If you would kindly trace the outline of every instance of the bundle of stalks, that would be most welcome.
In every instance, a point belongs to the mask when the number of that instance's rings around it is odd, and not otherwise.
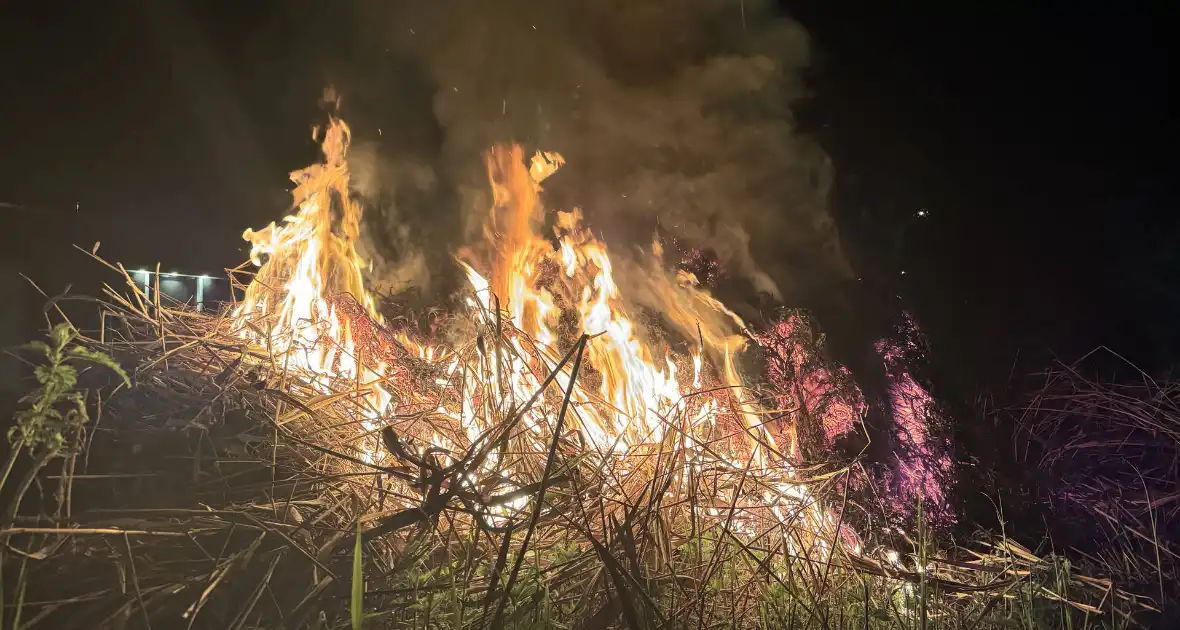
[[[43,473],[3,531],[5,627],[166,628],[460,628],[971,627],[1006,619],[1082,617],[1119,623],[1144,603],[1104,581],[1071,574],[1056,558],[1044,559],[1002,537],[972,551],[939,547],[921,521],[900,554],[881,546],[885,535],[850,530],[843,515],[851,466],[808,470],[748,448],[742,461],[732,459],[734,435],[757,442],[739,420],[767,390],[736,392],[707,378],[659,420],[664,431],[619,453],[616,445],[591,443],[576,428],[591,406],[610,404],[585,385],[587,334],[571,338],[560,356],[544,351],[484,300],[445,323],[462,343],[437,342],[428,354],[407,333],[388,330],[346,296],[333,297],[357,341],[358,361],[381,361],[381,387],[399,402],[386,412],[372,406],[373,384],[362,377],[332,378],[292,367],[292,353],[257,343],[271,315],[202,312],[147,296],[119,266],[129,291],[107,290],[101,333],[79,339],[88,349],[114,357],[131,373],[133,383],[91,401],[102,413]],[[534,352],[527,363],[548,366],[527,396],[496,380],[472,381],[470,374],[505,374],[489,367],[522,350]],[[480,420],[462,427],[446,409],[467,404],[460,417]],[[711,414],[708,431],[697,428],[701,413]]]
[[[1044,384],[1021,413],[1022,441],[1018,444],[1024,457],[1036,464],[1049,481],[1051,506],[1055,516],[1077,525],[1075,543],[1102,566],[1104,571],[1128,584],[1155,589],[1162,600],[1175,599],[1180,578],[1180,436],[1180,382],[1154,379],[1103,347],[1071,365],[1062,365],[1046,372]],[[1132,382],[1088,377],[1112,359],[1127,373],[1138,375]]]

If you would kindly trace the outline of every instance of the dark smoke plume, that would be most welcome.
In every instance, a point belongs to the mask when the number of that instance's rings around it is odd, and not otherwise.
[[[384,209],[370,216],[370,250],[389,285],[430,282],[428,270],[440,271],[439,256],[477,238],[489,201],[482,155],[494,143],[510,141],[563,154],[568,165],[545,184],[551,206],[582,206],[592,227],[603,232],[616,252],[629,244],[649,243],[656,225],[683,243],[712,249],[732,275],[747,278],[757,290],[787,299],[851,275],[826,204],[832,166],[815,142],[799,135],[789,107],[807,94],[800,77],[809,60],[809,40],[804,29],[763,0],[402,0],[374,1],[357,5],[348,28],[356,40],[353,59],[332,76],[344,96],[344,117],[353,122],[360,191]],[[386,61],[356,60],[371,53]]]

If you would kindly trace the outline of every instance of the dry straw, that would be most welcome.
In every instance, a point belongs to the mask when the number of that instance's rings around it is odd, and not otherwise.
[[[547,366],[537,390],[524,397],[492,382],[473,398],[486,428],[473,438],[438,408],[466,395],[464,373],[534,345],[503,316],[476,308],[444,322],[467,341],[446,347],[447,361],[428,361],[355,308],[348,317],[360,351],[391,364],[381,383],[408,411],[381,416],[377,432],[361,428],[372,415],[366,383],[311,381],[283,356],[242,339],[242,320],[169,302],[154,290],[151,303],[121,265],[113,267],[128,289],[108,288],[101,304],[103,329],[85,345],[114,357],[133,375],[133,384],[89,399],[102,411],[44,472],[0,538],[4,543],[4,627],[152,628],[402,628],[574,627],[677,628],[985,627],[998,621],[1083,620],[1117,625],[1146,602],[1001,537],[969,550],[937,545],[922,521],[908,537],[888,536],[901,553],[884,549],[885,534],[868,530],[852,536],[845,516],[853,466],[810,469],[732,460],[721,447],[739,427],[691,436],[684,429],[707,397],[730,409],[732,389],[706,383],[662,417],[663,436],[620,457],[588,443],[577,429],[580,399],[606,404],[584,388],[586,336],[572,338],[559,358],[538,351],[529,364]],[[750,402],[772,394],[762,387],[741,394]],[[266,331],[266,316],[256,316],[244,325]],[[346,313],[348,296],[332,298]],[[380,443],[381,459],[367,453]]]

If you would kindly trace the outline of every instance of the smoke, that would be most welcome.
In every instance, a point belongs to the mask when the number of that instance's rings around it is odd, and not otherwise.
[[[475,241],[490,202],[482,154],[493,144],[510,141],[563,154],[568,164],[545,184],[551,206],[582,206],[592,227],[604,232],[612,247],[648,242],[656,226],[690,245],[712,249],[733,275],[748,279],[755,290],[787,298],[851,275],[826,204],[832,166],[816,143],[798,134],[790,107],[807,95],[800,74],[809,62],[809,40],[802,26],[780,15],[768,0],[617,0],[551,1],[377,0],[359,5],[353,18],[357,48],[388,56],[398,61],[373,65],[337,83],[345,96],[344,117],[355,122],[357,109],[377,113],[384,107],[402,107],[401,120],[382,119],[380,135],[371,147],[357,146],[352,161],[365,196],[384,201],[370,223],[370,252],[380,254],[389,284],[428,282],[434,254],[413,245],[429,242],[442,251]],[[406,100],[429,104],[428,112],[407,112]],[[365,122],[357,137],[371,136],[378,125]],[[396,84],[400,89],[374,90],[377,84]]]
[[[377,143],[366,142],[351,146],[348,157],[351,189],[362,197],[366,206],[365,225],[357,245],[359,255],[371,264],[368,275],[372,290],[395,293],[411,288],[429,291],[433,285],[424,249],[413,242],[415,216],[399,205],[399,201],[423,197],[436,187],[435,171],[428,165],[406,158],[381,157]]]

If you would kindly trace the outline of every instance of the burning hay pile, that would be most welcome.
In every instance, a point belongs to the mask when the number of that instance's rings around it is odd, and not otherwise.
[[[803,467],[797,422],[812,414],[806,398],[743,378],[735,356],[753,337],[735,315],[697,286],[690,274],[667,275],[653,246],[647,290],[660,298],[664,337],[640,328],[612,273],[612,260],[574,211],[549,217],[555,236],[541,238],[540,182],[562,163],[559,155],[539,154],[527,165],[519,148],[496,148],[487,157],[495,204],[488,218],[486,243],[462,254],[472,288],[432,335],[386,324],[362,282],[363,263],[354,250],[361,210],[348,194],[348,127],[335,119],[324,132],[324,162],[293,174],[297,213],[260,231],[246,231],[257,272],[234,271],[244,298],[217,315],[147,297],[119,265],[130,291],[108,291],[101,334],[77,342],[93,356],[112,356],[132,378],[95,402],[102,415],[90,423],[67,422],[61,449],[40,452],[45,471],[21,491],[3,530],[6,616],[21,627],[379,628],[622,627],[823,627],[977,622],[984,616],[1039,613],[1115,617],[1138,604],[1106,582],[1071,575],[1004,538],[976,552],[939,555],[923,522],[908,536],[854,529],[848,467]],[[902,541],[899,553],[881,544]]]

